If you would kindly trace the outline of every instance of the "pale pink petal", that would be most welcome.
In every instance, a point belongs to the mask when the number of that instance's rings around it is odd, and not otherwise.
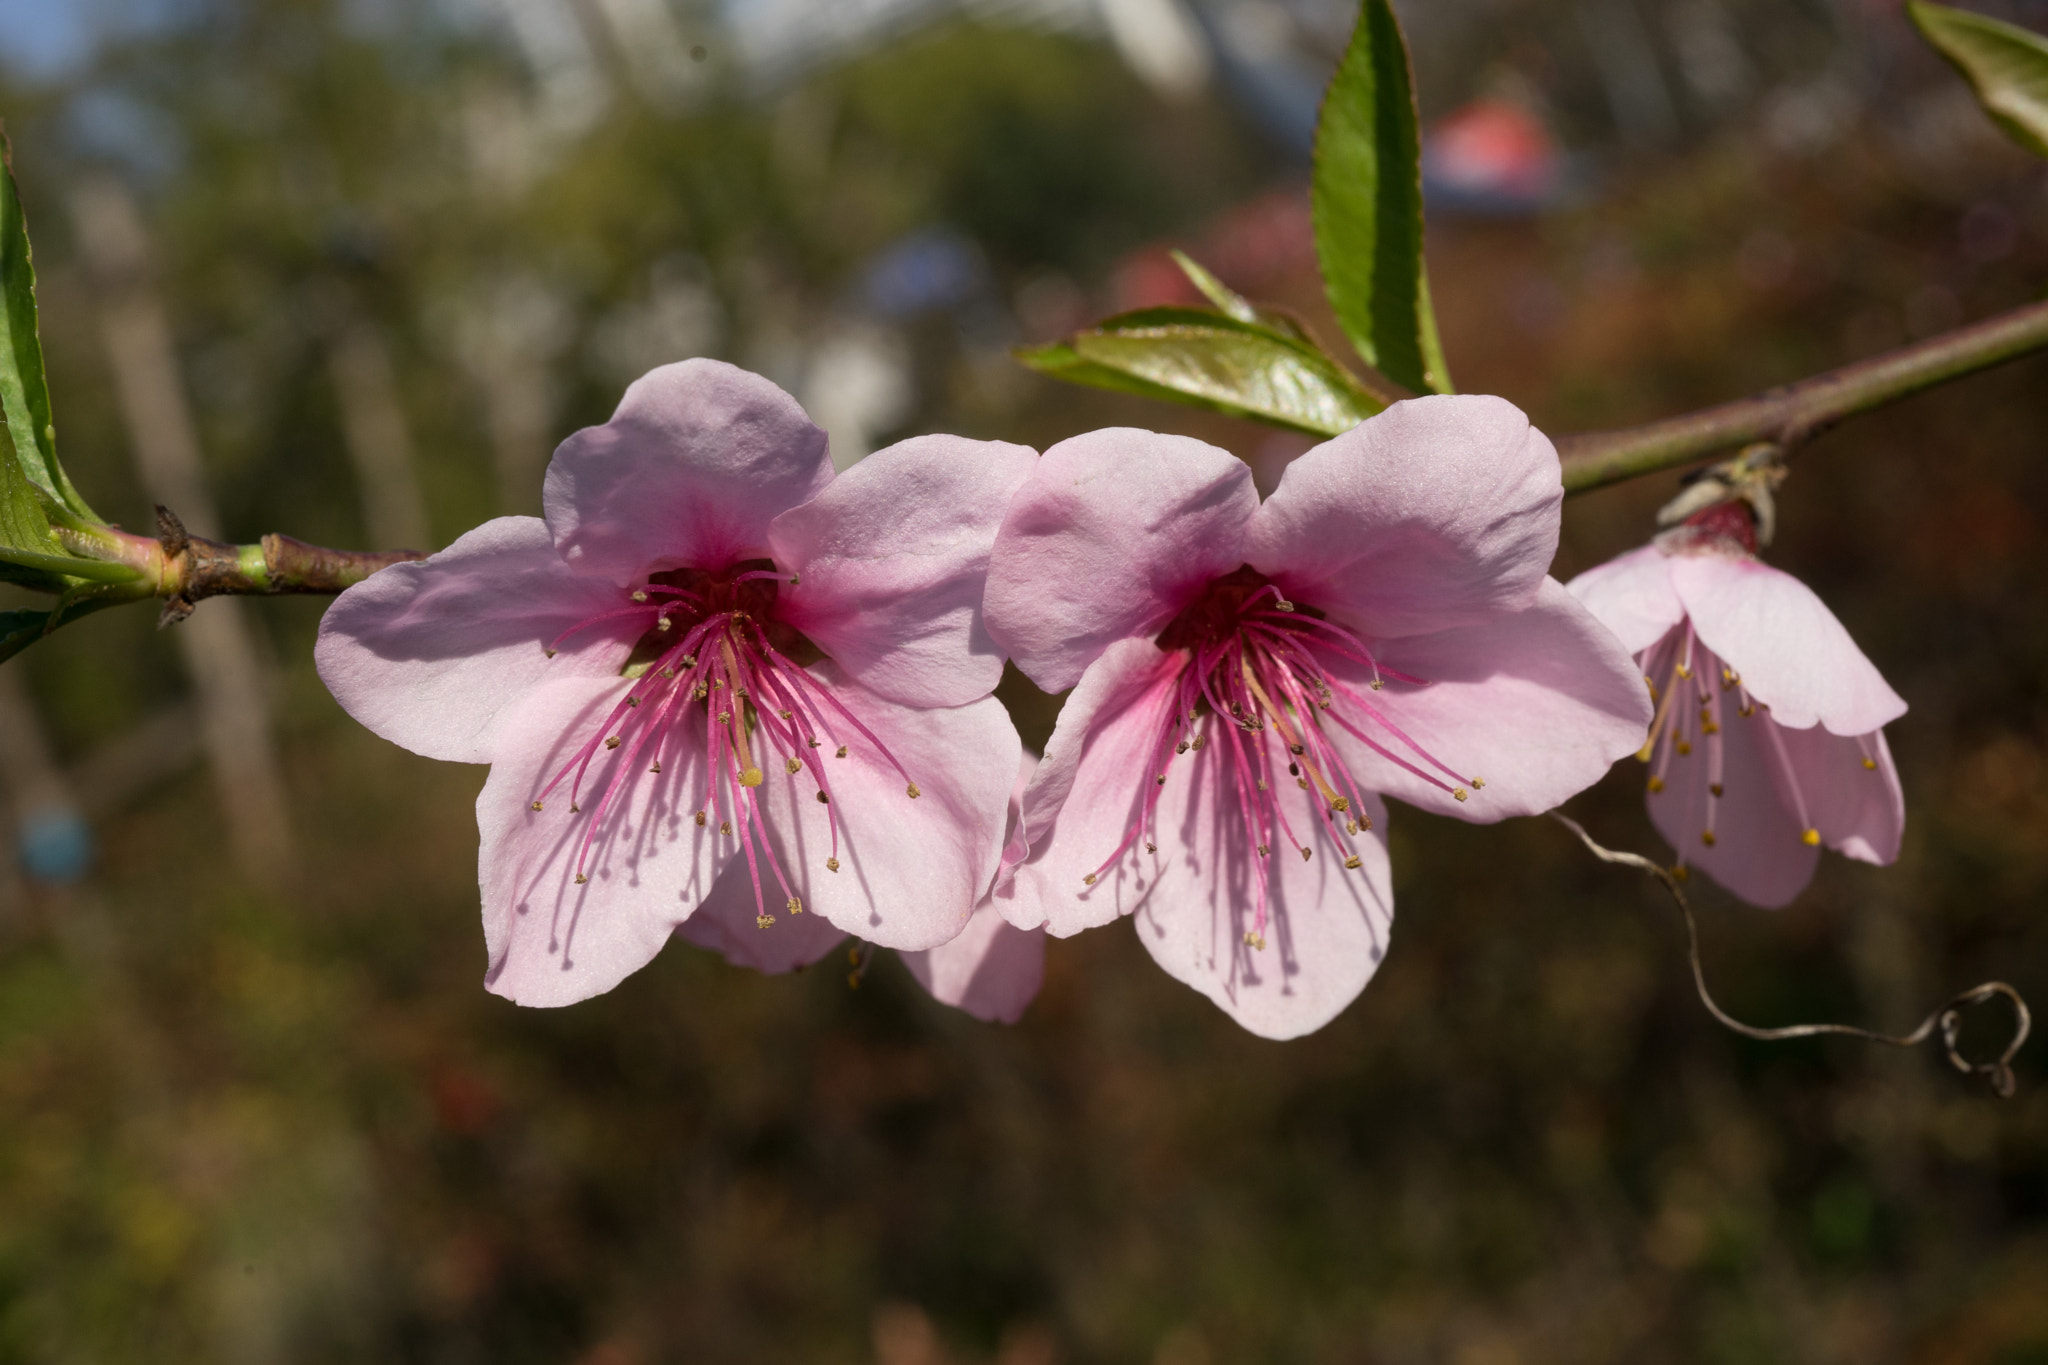
[[[793,775],[772,767],[760,789],[772,844],[786,874],[801,888],[805,910],[864,940],[899,949],[927,949],[958,934],[990,886],[1002,851],[1009,800],[1022,749],[1007,713],[992,697],[954,708],[918,709],[894,704],[850,682],[828,660],[809,674],[886,746],[909,779],[828,704],[822,708],[829,738],[810,757],[829,783],[831,809],[816,800],[820,785],[811,765]],[[764,868],[765,909],[780,912],[779,889]],[[836,856],[827,814],[837,814],[839,832]],[[848,747],[848,758],[834,757],[838,742]],[[914,800],[906,792],[913,781],[921,793]],[[835,855],[841,867],[834,873],[826,864]]]
[[[392,565],[347,590],[328,608],[321,622],[314,658],[321,678],[348,714],[380,736],[433,759],[483,763],[492,759],[491,731],[498,713],[543,678],[593,674],[613,677],[642,626],[610,622],[563,640],[553,661],[545,654],[547,644],[580,621],[629,605],[621,588],[572,574],[557,556],[545,524],[533,517],[504,517],[482,524],[425,561]]]
[[[1038,458],[1028,447],[935,434],[902,442],[859,461],[809,501],[778,516],[767,532],[777,566],[799,581],[781,586],[777,616],[809,637],[857,682],[882,696],[912,705],[953,707],[989,694],[1001,676],[1003,656],[981,619],[983,588],[995,536],[1011,498]]]
[[[1700,639],[1735,670],[1751,695],[1768,706],[1779,725],[1800,730],[1818,724],[1843,737],[1870,733],[1902,715],[1907,708],[1818,597],[1797,578],[1750,558],[1708,553],[1674,555],[1670,561],[1672,580]]]
[[[1370,670],[1333,658],[1332,673],[1418,747],[1452,770],[1447,774],[1361,711],[1359,702],[1337,697],[1330,712],[1356,726],[1390,753],[1441,780],[1444,788],[1425,780],[1349,734],[1333,721],[1324,727],[1364,786],[1442,814],[1480,823],[1549,810],[1599,779],[1614,761],[1634,752],[1643,744],[1652,712],[1643,676],[1617,639],[1554,580],[1544,579],[1534,606],[1460,629],[1390,641],[1378,653],[1381,665],[1427,681],[1422,685],[1387,680],[1383,691],[1369,690]],[[1447,788],[1463,785],[1468,799],[1458,802]]]
[[[1668,557],[1654,545],[1645,545],[1576,576],[1566,588],[1618,637],[1626,651],[1635,654],[1650,648],[1683,620],[1686,612],[1671,582]]]
[[[1020,929],[1047,927],[1055,936],[1066,937],[1130,913],[1136,901],[1122,881],[1088,889],[1082,878],[1100,866],[1123,838],[1139,805],[1154,741],[1172,703],[1177,660],[1143,638],[1115,642],[1091,665],[1062,707],[1042,760],[1023,793],[1021,826],[1026,857],[1009,859],[1008,880],[998,886],[992,900],[1001,914]]]
[[[503,713],[494,731],[496,758],[477,804],[480,835],[479,873],[489,965],[485,984],[494,992],[525,1005],[563,1005],[606,991],[650,960],[709,892],[736,847],[712,826],[698,827],[692,818],[706,788],[706,769],[701,742],[690,726],[678,726],[661,742],[659,775],[649,772],[657,752],[628,744],[615,751],[598,750],[574,797],[566,784],[546,796],[541,812],[531,809],[543,789],[603,721],[623,692],[620,680],[586,676],[548,680]],[[621,788],[583,853],[584,841],[614,774],[622,775]],[[575,882],[580,857],[587,883]]]
[[[1267,859],[1256,858],[1241,835],[1235,800],[1221,796],[1222,754],[1214,744],[1195,755],[1187,776],[1170,778],[1161,798],[1176,797],[1172,819],[1163,819],[1160,874],[1135,911],[1138,936],[1164,971],[1205,994],[1250,1032],[1272,1039],[1294,1038],[1321,1028],[1352,1002],[1368,983],[1386,953],[1393,914],[1391,870],[1385,844],[1387,817],[1383,803],[1368,796],[1362,809],[1372,819],[1372,831],[1338,844],[1322,832],[1310,842],[1311,857],[1303,860],[1296,849],[1275,848]],[[1280,801],[1296,831],[1316,830],[1319,808],[1306,793],[1288,790]],[[1255,924],[1250,879],[1270,873],[1264,949],[1244,940]],[[1361,859],[1357,870],[1344,867],[1346,855]]]
[[[1882,731],[1859,739],[1835,735],[1818,726],[1802,730],[1780,729],[1780,736],[1809,814],[1825,845],[1861,861],[1887,866],[1896,860],[1902,841],[1905,812],[1899,779]]]
[[[1045,933],[1017,929],[985,902],[956,937],[931,949],[900,953],[909,972],[936,999],[986,1021],[1015,1023],[1037,993],[1044,975]]]
[[[1533,602],[1557,547],[1562,488],[1559,461],[1549,440],[1512,403],[1490,396],[1430,396],[1398,403],[1293,461],[1251,523],[1245,558],[1297,600],[1314,606],[1375,637],[1391,638],[1472,624]]]
[[[653,570],[683,566],[716,569],[768,554],[767,528],[775,516],[818,493],[833,477],[825,437],[790,396],[761,376],[710,359],[692,359],[658,368],[631,384],[609,423],[575,432],[557,448],[543,484],[547,521],[562,558],[576,571],[623,584],[637,583]]]
[[[1046,450],[1014,498],[997,537],[984,600],[988,629],[1024,673],[1049,692],[1071,688],[1091,662],[1116,640],[1157,632],[1210,581],[1244,563],[1244,535],[1258,504],[1248,467],[1229,453],[1193,439],[1115,427],[1069,439]]]
[[[1736,896],[1762,908],[1779,908],[1794,899],[1811,879],[1820,851],[1802,842],[1803,826],[1786,802],[1772,772],[1778,763],[1768,741],[1769,718],[1761,710],[1746,718],[1724,704],[1721,721],[1722,798],[1715,803],[1713,845],[1705,843],[1709,780],[1709,746],[1696,741],[1689,756],[1673,753],[1664,764],[1665,788],[1645,798],[1652,820],[1686,865],[1702,872]]]
[[[1141,938],[1166,971],[1208,995],[1247,1028],[1268,1037],[1292,1037],[1318,1028],[1358,994],[1383,956],[1393,906],[1384,845],[1384,807],[1368,796],[1365,808],[1375,828],[1352,839],[1333,831],[1310,795],[1283,784],[1279,805],[1310,857],[1276,837],[1262,859],[1246,834],[1231,755],[1231,730],[1212,725],[1204,747],[1169,759],[1151,823],[1115,864],[1104,868],[1156,785],[1152,744],[1170,705],[1177,660],[1139,639],[1114,645],[1087,673],[1068,702],[1025,800],[1032,850],[993,903],[1014,924],[1042,924],[1059,937],[1135,913]],[[1265,950],[1244,943],[1256,928],[1257,878],[1271,876]],[[1288,759],[1270,728],[1242,741],[1272,745],[1272,768],[1283,772]],[[1360,857],[1359,869],[1343,867],[1349,856]]]
[[[677,936],[693,944],[722,954],[729,962],[771,975],[800,969],[827,956],[848,937],[844,931],[816,914],[790,914],[772,898],[767,905],[773,921],[765,929],[760,923],[752,882],[742,857],[733,857],[700,907],[674,931]]]

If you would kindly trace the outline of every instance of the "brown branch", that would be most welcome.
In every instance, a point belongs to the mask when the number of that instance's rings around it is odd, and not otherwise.
[[[1566,435],[1557,442],[1567,492],[1580,492],[1694,462],[1741,445],[1765,440],[1789,451],[1850,416],[1869,411],[1935,385],[2048,347],[2048,303],[2044,301],[1789,385],[1696,412],[1627,429]]]

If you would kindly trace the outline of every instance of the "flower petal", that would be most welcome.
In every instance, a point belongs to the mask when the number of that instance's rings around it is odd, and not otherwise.
[[[1381,639],[1477,624],[1499,611],[1519,609],[1533,601],[1557,548],[1562,490],[1559,460],[1550,442],[1512,403],[1490,396],[1429,396],[1399,403],[1294,460],[1252,521],[1245,558],[1289,594]]]
[[[922,706],[958,706],[990,693],[1001,676],[1003,656],[982,621],[982,597],[991,549],[1009,501],[1038,458],[1029,447],[936,435],[911,439],[864,458],[804,504],[778,516],[767,531],[776,563],[800,581],[781,587],[776,616],[805,634],[862,685],[891,700]]]
[[[1578,575],[1566,585],[1568,590],[1617,636],[1628,653],[1637,654],[1653,646],[1684,619],[1685,610],[1671,582],[1668,557],[1656,545],[1645,545]]]
[[[683,566],[716,569],[768,554],[767,528],[774,517],[819,492],[833,477],[825,433],[810,422],[797,402],[770,381],[719,360],[693,359],[657,368],[630,385],[610,422],[578,431],[558,446],[543,483],[546,518],[561,556],[576,571],[622,584],[637,583],[653,570]]]
[[[1544,579],[1534,606],[1456,630],[1392,641],[1377,653],[1382,665],[1428,681],[1422,686],[1389,680],[1382,691],[1369,690],[1370,669],[1333,659],[1331,671],[1360,701],[1338,697],[1331,714],[1355,725],[1391,754],[1455,787],[1461,778],[1444,773],[1363,711],[1361,701],[1466,780],[1467,800],[1418,776],[1332,723],[1324,727],[1364,786],[1436,812],[1480,823],[1549,810],[1599,779],[1614,761],[1640,748],[1653,714],[1642,675],[1616,638],[1554,580]]]
[[[544,678],[572,675],[615,676],[628,639],[644,627],[607,623],[562,641],[558,657],[550,661],[545,646],[581,620],[628,605],[618,587],[572,574],[556,553],[544,522],[531,517],[504,517],[482,524],[427,560],[389,566],[341,594],[323,615],[314,654],[318,671],[335,698],[352,717],[382,737],[433,759],[486,763],[493,757],[490,732],[499,713]]]
[[[912,976],[936,999],[986,1021],[1015,1023],[1038,992],[1044,975],[1045,933],[1016,929],[985,901],[960,933],[947,942],[927,950],[899,953]]]
[[[1886,866],[1896,860],[1902,843],[1905,812],[1899,778],[1882,731],[1862,738],[1838,736],[1819,726],[1801,730],[1782,729],[1780,733],[1789,763],[1799,782],[1813,823],[1825,845],[1860,861]]]
[[[1335,844],[1325,835],[1313,847],[1314,856],[1304,860],[1293,849],[1274,849],[1268,859],[1255,859],[1246,848],[1233,801],[1218,801],[1221,754],[1210,745],[1176,808],[1183,842],[1181,858],[1169,859],[1136,913],[1138,937],[1167,974],[1199,990],[1252,1033],[1277,1040],[1301,1036],[1324,1026],[1360,994],[1385,956],[1393,914],[1391,868],[1385,844],[1387,813],[1379,799],[1367,797],[1364,808],[1374,824],[1370,833],[1345,842],[1342,852],[1360,859],[1361,867],[1347,870]],[[1244,941],[1253,924],[1248,879],[1269,870],[1269,917],[1263,950]],[[1290,790],[1281,795],[1296,830],[1312,827],[1319,813],[1306,794]],[[1171,778],[1161,800],[1175,792]]]
[[[1021,841],[1013,837],[1006,858],[1008,880],[998,886],[992,900],[1008,921],[1022,929],[1048,928],[1055,936],[1066,937],[1132,912],[1120,882],[1090,895],[1083,879],[1103,862],[1122,839],[1138,809],[1155,740],[1173,702],[1173,684],[1179,663],[1146,639],[1127,639],[1111,645],[1088,669],[1061,708],[1044,756],[1022,795]]]
[[[1761,710],[1746,718],[1724,705],[1720,734],[1723,797],[1715,803],[1713,845],[1705,844],[1710,752],[1704,743],[1695,743],[1691,755],[1673,755],[1664,763],[1665,789],[1645,798],[1654,824],[1676,850],[1679,862],[1702,871],[1734,895],[1759,907],[1776,908],[1793,901],[1811,879],[1820,851],[1802,842],[1802,827],[1771,771],[1778,765],[1769,740],[1770,717]]]
[[[880,946],[914,950],[936,946],[960,932],[992,881],[1001,854],[1009,799],[1022,749],[1005,709],[991,697],[955,708],[918,709],[890,702],[848,680],[829,660],[810,672],[813,686],[828,692],[880,741],[920,790],[917,799],[908,796],[906,777],[828,703],[821,708],[831,738],[809,758],[829,784],[830,804],[818,803],[819,782],[811,765],[793,776],[775,767],[759,789],[775,854],[804,899],[805,910]],[[775,912],[780,900],[770,873],[764,868],[768,911]],[[833,740],[848,747],[848,758],[834,758]],[[830,819],[839,821],[836,854]],[[826,866],[831,856],[841,863],[836,873]]]
[[[1841,737],[1870,733],[1902,715],[1907,708],[1818,597],[1797,578],[1753,559],[1709,553],[1672,556],[1672,581],[1700,639],[1738,673],[1749,693],[1768,706],[1779,725],[1800,730],[1819,724]]]
[[[1072,687],[1090,664],[1116,640],[1155,633],[1208,582],[1244,563],[1244,535],[1258,505],[1248,466],[1226,452],[1194,439],[1113,427],[1069,439],[1047,450],[1018,490],[998,534],[984,601],[989,632],[1036,684],[1053,693]]]
[[[848,937],[842,929],[816,914],[788,914],[772,900],[767,904],[774,921],[765,928],[760,924],[752,880],[742,858],[732,857],[707,898],[675,931],[677,936],[697,946],[718,952],[732,963],[769,974],[781,974],[802,968],[827,956]]]
[[[497,755],[477,804],[480,835],[479,871],[489,963],[485,984],[494,992],[525,1005],[563,1005],[606,991],[648,961],[708,894],[737,846],[690,819],[706,787],[703,745],[692,726],[676,726],[661,743],[659,775],[648,771],[656,752],[629,741],[615,752],[599,748],[574,797],[566,783],[546,796],[541,812],[531,809],[541,792],[603,721],[622,693],[619,679],[586,676],[547,680],[505,711],[495,728]],[[615,776],[621,785],[609,808],[601,800]],[[586,855],[582,847],[591,821],[599,821]],[[576,883],[579,859],[588,882]]]

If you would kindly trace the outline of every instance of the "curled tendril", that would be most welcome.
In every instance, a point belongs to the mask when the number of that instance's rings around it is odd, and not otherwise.
[[[1910,1033],[1898,1037],[1844,1024],[1822,1023],[1760,1028],[1745,1024],[1728,1015],[1713,999],[1704,980],[1696,920],[1681,887],[1671,870],[1640,854],[1608,849],[1594,840],[1579,823],[1558,811],[1549,812],[1553,818],[1573,832],[1591,853],[1605,862],[1635,868],[1661,882],[1681,912],[1687,930],[1689,959],[1698,996],[1711,1015],[1726,1028],[1752,1039],[1775,1041],[1825,1035],[1840,1035],[1903,1048],[1917,1046],[1939,1031],[1948,1060],[1962,1073],[1985,1075],[2000,1098],[2011,1098],[2017,1085],[2009,1063],[2030,1034],[2031,1018],[2027,1004],[2015,988],[2001,981],[1986,982],[1963,991],[1927,1017]],[[1989,1000],[1998,995],[2010,1000],[2017,1016],[2014,1036],[1995,1061],[1975,1064],[1959,1053],[1958,1042],[1963,1008]]]

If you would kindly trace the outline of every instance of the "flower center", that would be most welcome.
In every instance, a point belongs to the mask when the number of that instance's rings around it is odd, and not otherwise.
[[[1371,826],[1362,787],[1330,736],[1340,730],[1387,760],[1464,802],[1470,796],[1465,779],[1402,731],[1372,698],[1388,681],[1419,686],[1426,681],[1382,666],[1364,641],[1311,608],[1289,603],[1275,584],[1248,566],[1215,580],[1158,635],[1156,645],[1176,658],[1162,684],[1171,692],[1169,708],[1153,741],[1140,807],[1122,842],[1084,881],[1091,885],[1142,840],[1148,853],[1156,853],[1155,811],[1173,759],[1215,747],[1199,773],[1219,783],[1218,806],[1233,808],[1245,845],[1264,861],[1282,844],[1309,860],[1315,841],[1325,841],[1347,870],[1363,867],[1354,841]],[[1313,824],[1297,830],[1281,800],[1284,782],[1311,796]],[[1255,920],[1244,941],[1262,949],[1268,916],[1267,876],[1255,875]],[[1337,674],[1341,660],[1364,667],[1372,676],[1360,691]]]
[[[844,759],[855,741],[867,744],[903,776],[908,798],[921,793],[884,744],[803,666],[823,656],[809,640],[774,616],[782,577],[769,560],[752,560],[725,570],[681,569],[652,574],[622,605],[579,622],[549,646],[550,657],[563,639],[604,622],[646,622],[620,670],[627,683],[623,697],[532,803],[535,811],[566,781],[573,814],[587,816],[573,880],[584,884],[590,849],[614,803],[641,772],[661,774],[663,757],[679,750],[686,735],[700,729],[706,763],[693,821],[740,842],[755,889],[758,925],[765,930],[776,920],[766,909],[763,866],[780,890],[789,913],[802,913],[802,905],[768,838],[760,794],[768,769],[779,766],[792,785],[805,773],[818,802],[826,805],[831,838],[826,870],[838,872],[838,822],[821,750]],[[584,812],[582,783],[598,752],[621,752],[588,813]]]
[[[1645,680],[1657,708],[1644,746],[1637,754],[1638,760],[1652,765],[1647,784],[1651,796],[1664,792],[1674,764],[1691,765],[1697,750],[1703,750],[1707,796],[1700,842],[1707,847],[1716,845],[1719,807],[1725,796],[1725,763],[1724,718],[1740,722],[1762,717],[1758,747],[1800,826],[1802,842],[1817,847],[1822,839],[1812,820],[1797,772],[1787,752],[1778,725],[1769,719],[1769,708],[1749,694],[1739,675],[1698,639],[1689,620],[1671,631],[1641,657]],[[1875,771],[1879,766],[1867,736],[1857,736],[1864,770]],[[1686,852],[1679,849],[1677,871],[1684,872]]]

